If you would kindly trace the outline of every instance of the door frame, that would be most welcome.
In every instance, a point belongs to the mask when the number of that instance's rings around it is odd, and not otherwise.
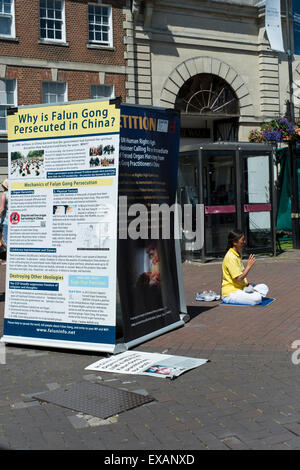
[[[270,214],[270,220],[273,255],[276,255],[276,221],[275,223],[276,208],[274,205],[275,200],[274,185],[273,151],[271,151],[262,155],[262,152],[255,150],[246,150],[242,149],[240,152],[240,161],[241,169],[240,173],[241,179],[241,195],[240,199],[241,203],[241,214],[242,218],[241,225],[243,231],[246,232],[246,218],[245,205],[247,204],[245,201],[245,179],[243,176],[242,171],[244,167],[246,158],[250,157],[260,156],[264,156],[268,157],[269,179],[269,194]],[[254,253],[264,253],[266,249],[262,248],[257,248]],[[250,249],[244,251],[250,254]]]
[[[238,218],[239,214],[237,205],[239,189],[237,183],[238,161],[236,148],[228,145],[224,146],[224,148],[219,145],[214,145],[212,146],[206,146],[200,147],[199,161],[200,169],[200,175],[199,179],[200,185],[200,203],[204,205],[204,212],[206,207],[204,199],[204,172],[206,156],[205,153],[210,152],[215,153],[216,149],[220,152],[221,150],[223,154],[231,155],[232,157],[234,176],[233,174],[233,179],[235,198],[235,216],[238,225]],[[207,253],[207,244],[206,237],[204,237],[204,244],[202,252],[202,259],[214,257],[209,253]],[[214,253],[217,255],[223,255],[223,252],[217,251]],[[229,206],[225,204],[224,207]],[[204,214],[204,218],[207,214]],[[229,205],[232,206],[232,204]]]

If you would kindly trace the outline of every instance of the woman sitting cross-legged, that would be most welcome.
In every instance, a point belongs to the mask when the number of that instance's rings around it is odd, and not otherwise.
[[[242,251],[246,243],[244,233],[236,228],[228,234],[228,250],[223,260],[222,267],[222,299],[224,303],[232,304],[257,305],[261,303],[263,297],[267,296],[268,288],[265,284],[250,284],[246,277],[256,261],[255,255],[251,254],[250,255],[245,268],[242,262]]]

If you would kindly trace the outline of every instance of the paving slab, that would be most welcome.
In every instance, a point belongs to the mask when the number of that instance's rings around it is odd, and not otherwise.
[[[277,257],[259,258],[253,270],[253,281],[267,283],[275,302],[261,309],[246,307],[232,309],[220,306],[218,302],[202,303],[195,301],[195,293],[205,289],[219,290],[221,262],[184,264],[183,269],[186,296],[190,320],[185,326],[135,347],[141,351],[177,354],[210,359],[209,363],[188,372],[171,381],[148,377],[106,373],[87,374],[84,367],[100,359],[101,355],[93,353],[12,345],[7,346],[6,364],[0,364],[0,448],[7,449],[121,450],[211,450],[269,449],[300,450],[300,405],[297,400],[300,390],[300,366],[292,363],[293,342],[300,339],[299,295],[300,273],[300,250],[291,250]],[[41,404],[33,399],[34,394],[84,380],[154,397],[156,401],[122,413],[108,423],[99,423],[95,417],[78,417],[78,413],[52,404]],[[0,265],[0,292],[4,290],[5,266]],[[0,331],[3,326],[4,301],[0,302]]]

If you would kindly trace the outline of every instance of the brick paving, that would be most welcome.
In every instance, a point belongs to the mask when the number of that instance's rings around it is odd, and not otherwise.
[[[271,295],[277,300],[266,307],[234,307],[222,306],[217,302],[195,302],[195,292],[207,289],[219,290],[221,263],[183,264],[186,297],[190,321],[183,327],[138,346],[137,350],[208,358],[210,362],[186,373],[172,381],[156,378],[85,371],[85,367],[102,356],[95,353],[10,345],[6,347],[6,364],[0,366],[1,393],[0,398],[0,449],[19,449],[146,450],[193,450],[300,449],[300,383],[299,366],[292,363],[292,343],[300,338],[299,292],[300,276],[300,250],[292,250],[274,258],[260,258],[253,269],[253,281],[268,283]],[[103,420],[51,404],[38,402],[32,398],[33,394],[83,380],[87,380],[153,396],[155,401],[107,420]],[[0,266],[0,292],[4,290],[5,267]],[[4,295],[0,296],[0,314],[3,319]]]

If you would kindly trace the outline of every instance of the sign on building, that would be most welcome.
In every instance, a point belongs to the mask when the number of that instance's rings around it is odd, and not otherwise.
[[[271,49],[280,52],[284,52],[281,19],[281,6],[280,4],[281,0],[266,0],[265,25],[267,34],[270,44]]]

